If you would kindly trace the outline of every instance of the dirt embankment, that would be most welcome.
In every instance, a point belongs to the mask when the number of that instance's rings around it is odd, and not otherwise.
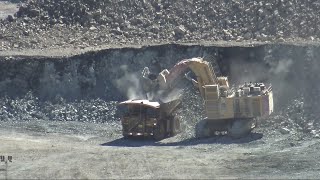
[[[81,0],[76,1],[64,0],[52,0],[42,1],[30,0],[18,5],[19,9],[14,15],[10,12],[8,17],[0,22],[0,50],[16,49],[14,50],[53,48],[87,48],[103,46],[107,44],[116,45],[135,45],[155,43],[182,42],[187,42],[199,43],[203,41],[213,42],[218,41],[256,41],[261,42],[312,41],[317,42],[319,38],[319,19],[317,15],[320,6],[317,1],[278,0],[230,1],[221,0],[217,1],[199,0],[194,1],[188,0],[169,1],[165,0],[152,0],[146,1],[134,0],[129,2],[113,0],[107,2],[100,0],[91,1]]]

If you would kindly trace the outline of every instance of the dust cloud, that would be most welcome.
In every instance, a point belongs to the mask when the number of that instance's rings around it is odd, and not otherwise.
[[[249,62],[244,60],[238,59],[240,60],[232,60],[230,64],[230,79],[233,85],[234,84],[242,84],[245,82],[264,82],[268,81],[268,68],[266,67],[262,64],[258,62]]]
[[[292,59],[284,59],[280,60],[276,66],[271,68],[270,71],[271,72],[272,72],[276,75],[278,75],[284,73],[284,74],[289,72],[290,70],[290,68],[293,63]]]
[[[261,82],[267,85],[272,85],[273,89],[274,97],[274,103],[275,111],[279,110],[288,105],[293,97],[297,96],[297,89],[296,87],[298,82],[297,80],[299,77],[292,76],[294,62],[290,57],[284,58],[285,57],[277,58],[273,57],[269,58],[259,59],[254,59],[254,61],[249,61],[243,58],[235,58],[230,61],[230,79],[231,85],[237,86],[242,84],[246,82]]]
[[[178,88],[174,88],[174,89],[170,91],[170,92],[165,95],[167,96],[162,96],[161,99],[162,102],[165,103],[175,100],[180,99],[182,94],[184,90],[185,89]]]
[[[144,89],[144,81],[147,81],[147,79],[143,79],[143,73],[139,72],[129,72],[127,71],[127,67],[128,66],[124,65],[119,68],[123,71],[124,75],[115,81],[116,86],[119,91],[123,94],[126,95],[127,100],[140,99],[146,99],[152,101],[159,101],[165,103],[178,99],[179,99],[185,88],[186,88],[187,80],[181,78],[177,78],[176,83],[172,89],[161,90],[150,81],[146,82],[145,86],[151,86],[146,88],[150,90],[148,90]]]
[[[136,73],[132,72],[128,72],[126,64],[120,67],[120,68],[123,72],[124,75],[120,78],[114,81],[117,88],[121,93],[126,95],[126,96],[129,100],[138,99],[145,99],[146,97],[144,93],[143,92],[142,85],[140,81],[140,79],[137,72]]]
[[[289,59],[280,59],[276,61],[270,62],[266,62],[262,63],[258,61],[247,61],[244,59],[235,59],[231,60],[230,67],[230,76],[232,80],[233,83],[241,84],[245,82],[261,82],[268,83],[275,79],[281,80],[281,83],[283,83],[284,78],[290,73],[290,69],[293,64],[293,60],[288,58]]]

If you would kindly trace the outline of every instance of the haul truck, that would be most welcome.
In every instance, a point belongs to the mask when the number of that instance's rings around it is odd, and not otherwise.
[[[156,140],[160,140],[168,137],[176,135],[180,130],[180,123],[178,119],[173,115],[180,103],[179,99],[165,103],[161,103],[147,100],[130,100],[122,102],[119,105],[125,108],[124,116],[121,118],[123,136],[126,138],[134,136],[152,137]]]

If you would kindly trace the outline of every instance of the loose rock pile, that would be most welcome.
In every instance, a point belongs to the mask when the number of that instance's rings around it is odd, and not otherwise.
[[[210,41],[223,40],[242,41],[246,40],[269,41],[301,38],[307,40],[318,40],[320,33],[319,28],[320,20],[318,13],[320,9],[320,2],[312,0],[301,1],[295,0],[264,0],[244,1],[234,0],[230,1],[222,0],[215,1],[207,0],[179,0],[175,1],[165,0],[148,0],[142,1],[138,0],[124,1],[111,0],[107,1],[101,0],[88,1],[84,0],[30,0],[19,8],[16,17],[10,16],[0,23],[0,33],[3,38],[2,49],[18,48],[57,47],[64,47],[68,46],[83,47],[107,44],[120,44],[127,43],[134,44],[154,42],[165,42],[170,41],[185,42],[205,40]]]
[[[204,102],[201,96],[199,91],[191,83],[187,85],[184,90],[181,97],[182,105],[180,109],[179,108],[175,115],[180,120],[181,126],[181,133],[177,135],[177,138],[182,140],[196,137],[196,124],[205,118],[204,113],[204,108],[203,104]]]
[[[100,99],[90,99],[68,102],[61,97],[57,97],[55,101],[41,101],[30,92],[23,97],[19,98],[2,97],[0,104],[0,121],[30,121],[34,120],[63,121],[77,121],[81,122],[102,123],[108,123],[120,120],[119,119],[119,115],[117,111],[117,102],[111,101],[104,101]]]

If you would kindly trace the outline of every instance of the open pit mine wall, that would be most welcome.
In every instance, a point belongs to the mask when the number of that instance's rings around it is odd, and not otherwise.
[[[69,106],[76,104],[77,108],[68,108],[70,112],[84,111],[82,117],[86,111],[92,111],[91,106],[101,107],[109,105],[108,109],[103,109],[104,114],[99,114],[99,108],[95,109],[96,113],[91,118],[85,117],[89,122],[92,118],[102,122],[108,111],[115,112],[115,103],[111,104],[108,102],[115,102],[127,99],[141,97],[138,79],[144,66],[148,66],[152,72],[157,73],[164,68],[170,68],[177,62],[185,58],[198,57],[214,57],[220,66],[221,74],[229,77],[232,83],[237,83],[261,81],[268,83],[272,83],[275,97],[275,108],[277,112],[283,109],[294,99],[298,98],[302,99],[304,107],[308,107],[308,111],[317,112],[319,99],[319,73],[320,67],[319,56],[320,50],[318,46],[272,45],[261,45],[253,47],[221,47],[190,45],[179,45],[173,44],[134,48],[107,49],[95,52],[91,52],[66,58],[34,57],[0,57],[0,96],[2,100],[0,110],[1,119],[14,118],[22,111],[31,117],[55,119],[74,120],[74,116],[71,112],[68,118],[65,114],[55,115],[57,107],[51,108],[62,101]],[[22,105],[11,103],[23,99],[29,99],[24,102],[25,108],[21,109]],[[82,103],[99,99],[96,105]],[[30,115],[30,105],[33,110],[41,113]],[[57,109],[68,109],[64,104]],[[110,118],[116,113],[109,113]],[[80,114],[76,119],[81,119]],[[16,108],[20,110],[9,110]],[[22,119],[27,118],[23,115]]]

